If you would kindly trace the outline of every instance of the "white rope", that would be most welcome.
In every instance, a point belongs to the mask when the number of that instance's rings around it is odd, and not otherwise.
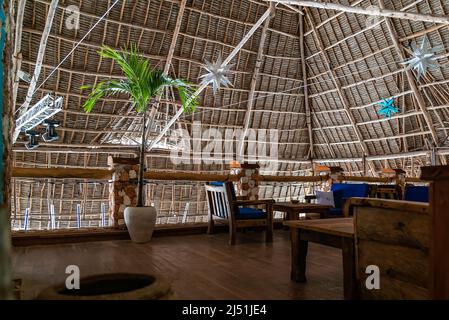
[[[33,95],[56,71],[70,56],[85,39],[90,33],[106,16],[112,9],[120,0],[116,0],[107,10],[99,19],[87,32],[77,43],[72,49],[51,72],[43,82],[37,87],[33,93]]]

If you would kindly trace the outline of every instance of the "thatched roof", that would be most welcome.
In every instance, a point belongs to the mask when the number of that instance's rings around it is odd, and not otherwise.
[[[279,174],[309,174],[312,160],[325,164],[339,165],[352,174],[374,174],[385,166],[402,168],[415,177],[420,165],[428,163],[432,148],[445,146],[448,130],[449,71],[446,57],[439,60],[440,68],[432,71],[419,81],[399,63],[410,56],[410,45],[428,37],[432,47],[443,46],[438,55],[446,56],[449,45],[449,27],[445,24],[378,17],[308,7],[301,16],[299,6],[278,4],[268,24],[258,29],[232,62],[231,87],[222,89],[215,95],[209,87],[200,96],[200,106],[193,115],[183,115],[174,127],[191,130],[193,121],[201,121],[203,128],[251,128],[279,130]],[[31,105],[48,93],[64,97],[64,110],[55,116],[63,125],[58,129],[62,136],[59,142],[45,143],[32,152],[24,150],[23,142],[19,140],[14,146],[14,166],[107,168],[107,155],[133,156],[137,149],[132,142],[138,134],[141,121],[125,97],[102,100],[94,112],[86,116],[80,107],[88,94],[79,87],[113,77],[120,77],[119,69],[108,60],[100,59],[97,51],[103,43],[118,49],[134,43],[153,65],[167,70],[170,75],[199,83],[198,77],[204,73],[204,60],[215,60],[219,54],[226,57],[267,9],[270,3],[260,0],[160,0],[144,1],[120,0],[117,4],[47,81],[34,94]],[[49,32],[38,85],[48,76],[53,69],[72,49],[114,1],[68,1],[60,0]],[[30,74],[34,72],[51,0],[18,0],[16,12],[25,1],[20,37],[21,69]],[[160,194],[157,201],[167,201],[167,215],[184,213],[186,199],[195,199],[188,209],[189,215],[203,214],[206,209],[201,185],[177,183],[178,187],[171,185],[155,188]],[[228,164],[174,165],[169,157],[169,149],[157,148],[149,152],[147,160],[150,170],[174,170],[208,172],[228,172]],[[385,9],[429,15],[446,15],[449,11],[449,3],[437,0],[385,0]],[[162,97],[152,135],[156,135],[180,108],[177,98],[169,94]],[[96,187],[96,192],[81,190],[85,197],[99,199],[87,202],[86,213],[92,212],[98,216],[101,201],[107,203],[107,186]],[[379,101],[394,96],[401,111],[388,120],[377,115]],[[61,205],[61,212],[67,204],[74,211],[73,199],[78,200],[76,183],[62,188],[57,182],[54,197],[72,201]],[[68,13],[64,10],[70,5],[80,6],[80,29],[68,29],[65,24]],[[32,195],[45,222],[47,189],[35,184]],[[20,215],[26,205],[29,183],[16,179],[16,192],[22,196]],[[29,84],[21,81],[18,86],[16,109],[25,101]],[[264,196],[285,197],[291,189],[266,187]],[[342,0],[337,2],[347,6],[366,8],[379,2]],[[445,149],[436,149],[441,162],[446,163]],[[308,106],[305,102],[304,78],[307,84]],[[303,38],[305,60],[301,58],[301,43]],[[301,37],[300,25],[302,18],[305,32]]]

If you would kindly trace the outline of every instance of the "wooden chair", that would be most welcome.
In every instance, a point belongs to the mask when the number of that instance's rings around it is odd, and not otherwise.
[[[226,182],[222,183],[212,183],[205,185],[209,208],[209,220],[208,233],[211,234],[214,230],[214,218],[228,220],[230,236],[229,244],[233,246],[236,242],[236,234],[237,228],[255,227],[264,226],[266,229],[266,242],[272,242],[273,238],[273,208],[274,200],[238,200],[235,194],[234,186],[232,182]],[[264,205],[265,210],[257,209],[250,206]]]

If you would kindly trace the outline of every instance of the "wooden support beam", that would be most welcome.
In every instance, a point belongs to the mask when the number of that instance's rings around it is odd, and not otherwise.
[[[78,169],[69,168],[71,169],[55,168],[18,168],[16,167],[12,169],[12,177],[42,178],[78,179],[103,180],[108,180],[112,178],[112,170],[92,169],[86,169],[82,168]]]
[[[283,5],[291,10],[292,10],[300,14],[300,15],[304,15],[304,14],[300,8],[296,7],[293,6],[287,3],[284,3]]]
[[[264,175],[260,175],[259,181],[270,182],[315,182],[326,181],[329,177],[325,175],[321,176],[280,176]]]
[[[53,21],[55,15],[59,0],[52,0],[52,2],[50,3],[45,25],[42,35],[37,55],[36,63],[33,75],[27,93],[25,100],[21,108],[21,112],[22,114],[27,111],[35,91],[40,74],[45,53],[47,43],[50,32],[52,27]]]
[[[430,167],[421,167],[421,179],[430,181],[430,188],[429,199],[431,219],[430,222],[430,235],[431,233],[429,256],[429,281],[430,299],[445,300],[449,299],[449,257],[448,253],[449,249],[449,217],[448,213],[449,201],[447,194],[449,187],[449,166],[434,166]]]
[[[169,71],[169,70],[176,46],[177,41],[180,30],[182,23],[183,18],[186,5],[186,0],[181,0],[181,1],[177,17],[177,21],[174,29],[171,43],[169,48],[167,57],[164,68],[164,74],[168,75]]]
[[[244,142],[249,128],[252,112],[254,101],[253,101],[255,94],[256,86],[259,74],[259,71],[262,63],[263,55],[267,33],[271,18],[274,15],[275,9],[274,3],[270,3],[269,9],[271,13],[266,19],[263,26],[261,33],[261,37],[259,41],[259,45],[256,59],[255,68],[254,66],[247,102],[247,109],[244,117],[243,126],[243,132],[239,140],[238,146],[240,147],[237,154],[243,157],[244,149]]]
[[[233,176],[229,175],[215,174],[205,174],[194,172],[160,172],[150,171],[145,173],[144,178],[148,180],[172,180],[177,181],[181,180],[190,181],[221,181],[238,180]]]
[[[328,10],[339,11],[349,13],[382,17],[394,18],[415,21],[429,22],[434,23],[449,24],[449,17],[441,15],[431,15],[409,12],[404,12],[382,8],[378,9],[374,8],[369,8],[355,7],[332,2],[311,1],[295,0],[267,0],[267,1],[300,6]]]
[[[306,59],[304,41],[305,41],[304,28],[305,20],[304,14],[299,16],[299,32],[300,48],[301,64],[303,83],[304,105],[304,111],[306,115],[306,123],[308,132],[309,140],[310,145],[308,154],[309,158],[314,158],[314,145],[313,141],[312,120],[310,106],[309,96],[308,92],[307,73]],[[332,155],[335,156],[330,146],[329,149]]]
[[[15,29],[14,45],[13,60],[13,70],[12,74],[13,78],[13,112],[15,111],[15,107],[19,85],[18,71],[21,69],[21,63],[22,59],[21,48],[22,36],[23,20],[26,3],[26,0],[20,0],[17,7],[17,11],[15,14],[17,18],[16,20]]]
[[[223,62],[222,65],[223,67],[229,64],[229,63],[238,53],[241,49],[254,33],[266,19],[270,16],[271,12],[270,7],[266,11],[253,26],[243,38],[240,42]],[[156,146],[166,133],[177,120],[184,112],[183,108],[180,108],[177,113],[173,116],[167,124],[161,131],[159,135],[152,141],[147,151],[149,151]],[[196,91],[193,95],[195,96],[199,96],[203,90],[207,88],[208,84],[202,84]]]
[[[165,63],[164,69],[163,71],[164,75],[168,75],[176,46],[177,41],[181,26],[186,5],[186,0],[181,0],[180,6],[177,17],[177,21],[175,27]],[[146,124],[147,128],[150,128],[147,132],[146,141],[150,141],[149,137],[151,132],[151,128],[153,125],[157,114],[157,110],[159,110],[159,106],[161,99],[161,95],[156,96],[156,102],[153,107],[151,111]],[[182,107],[179,108],[182,109]]]
[[[67,179],[79,179],[102,180],[108,180],[112,178],[113,171],[105,169],[96,169],[74,168],[67,169],[61,168],[22,168],[14,167],[12,170],[12,177],[19,178],[44,178]],[[238,181],[238,176],[227,174],[200,173],[193,171],[187,172],[148,171],[144,175],[145,180],[175,181],[199,181],[203,182],[218,181]],[[326,175],[310,176],[287,176],[259,175],[259,181],[264,182],[315,182],[326,181],[330,178]],[[341,176],[341,181],[380,183],[389,183],[394,182],[395,178],[358,176]],[[410,178],[406,181],[424,182],[424,180]]]
[[[332,69],[330,61],[327,54],[324,49],[324,46],[309,12],[305,9],[306,16],[308,17],[310,25],[312,29],[315,40],[320,51],[327,69],[331,76],[333,82],[343,106],[350,121],[352,127],[358,139],[360,145],[365,156],[369,156],[368,148],[363,140],[363,136],[360,130],[349,106],[349,102],[344,94],[335,71]],[[374,164],[371,162],[367,162],[372,174],[375,176],[377,175]]]
[[[438,146],[438,136],[434,127],[432,119],[427,109],[426,104],[418,88],[416,81],[412,72],[410,69],[405,70],[405,71],[408,82],[411,89],[418,105],[422,113],[426,123],[430,131],[432,138],[434,146]],[[395,28],[390,19],[386,17],[386,25],[387,27],[397,53],[401,61],[405,61],[406,57],[404,53]],[[383,0],[379,0],[379,6],[382,10],[385,6]]]

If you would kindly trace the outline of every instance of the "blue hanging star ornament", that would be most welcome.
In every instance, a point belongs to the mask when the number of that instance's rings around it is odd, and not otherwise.
[[[390,99],[384,99],[378,104],[382,107],[381,108],[378,112],[378,114],[385,117],[386,118],[391,118],[392,115],[399,112],[399,108],[397,108],[394,104],[394,99],[392,98],[388,98]]]
[[[436,70],[438,66],[437,61],[438,57],[434,54],[441,50],[441,47],[429,48],[429,42],[427,38],[428,37],[424,37],[420,46],[418,48],[413,42],[411,46],[412,48],[412,57],[409,59],[401,63],[403,65],[407,65],[406,70],[414,69],[417,74],[417,78],[419,79],[426,74],[427,70]]]

